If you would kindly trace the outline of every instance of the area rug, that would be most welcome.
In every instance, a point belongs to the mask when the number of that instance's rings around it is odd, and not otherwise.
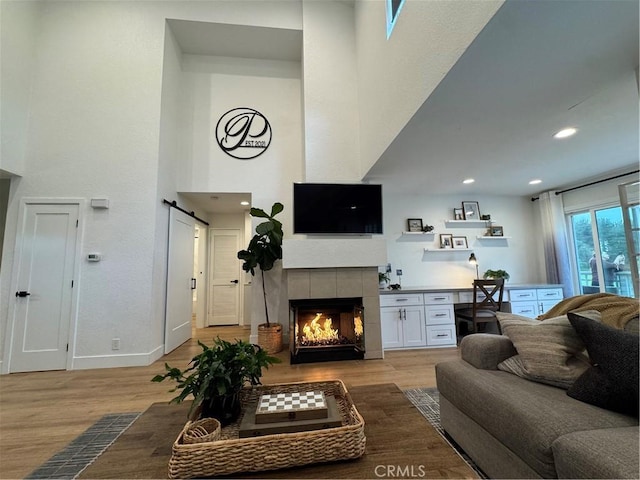
[[[349,388],[352,398],[366,422],[367,449],[364,457],[355,461],[340,462],[253,474],[243,474],[242,477],[263,478],[414,478],[418,476],[422,478],[486,478],[456,447],[445,435],[439,423],[438,393],[436,389],[413,389],[402,392],[393,384]],[[80,436],[66,448],[32,473],[28,478],[167,478],[166,466],[171,453],[171,446],[185,419],[187,405],[170,405],[159,403],[153,405],[143,414],[124,414],[105,417]],[[110,435],[98,433],[105,423],[112,426]],[[117,424],[112,417],[122,417]]]
[[[439,391],[434,387],[430,388],[421,388],[404,390],[405,395],[435,429],[465,460],[477,473],[480,478],[487,479],[489,478],[451,437],[446,432],[442,427],[440,420]]]

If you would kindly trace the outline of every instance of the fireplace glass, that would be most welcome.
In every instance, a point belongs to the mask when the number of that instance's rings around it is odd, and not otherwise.
[[[300,363],[360,359],[364,358],[364,310],[362,304],[362,298],[342,298],[338,299],[322,299],[290,300],[290,351],[292,364]]]

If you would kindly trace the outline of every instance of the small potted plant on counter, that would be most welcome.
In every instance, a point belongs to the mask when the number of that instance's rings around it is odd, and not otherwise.
[[[483,277],[485,279],[495,279],[502,278],[506,281],[508,281],[510,277],[509,273],[504,270],[500,269],[496,270],[489,269],[484,272]]]

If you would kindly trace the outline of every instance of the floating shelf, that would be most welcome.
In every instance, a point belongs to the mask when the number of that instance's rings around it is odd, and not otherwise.
[[[476,237],[476,238],[484,240],[494,240],[509,239],[512,237],[508,236],[480,236],[480,235]]]
[[[409,236],[434,236],[435,234],[435,232],[411,232],[406,231],[402,232],[402,235]]]
[[[478,226],[485,226],[491,221],[487,220],[444,220],[445,226],[471,226],[469,227]]]
[[[426,252],[453,252],[470,251],[474,249],[469,248],[424,248],[425,253]]]

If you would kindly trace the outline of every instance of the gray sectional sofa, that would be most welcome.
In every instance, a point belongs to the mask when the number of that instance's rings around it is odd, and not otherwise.
[[[461,343],[461,359],[436,364],[437,387],[440,393],[440,411],[442,426],[490,478],[640,478],[639,461],[638,418],[598,407],[569,397],[566,389],[526,379],[498,368],[499,364],[517,353],[513,343],[506,335],[473,334],[464,338]]]

